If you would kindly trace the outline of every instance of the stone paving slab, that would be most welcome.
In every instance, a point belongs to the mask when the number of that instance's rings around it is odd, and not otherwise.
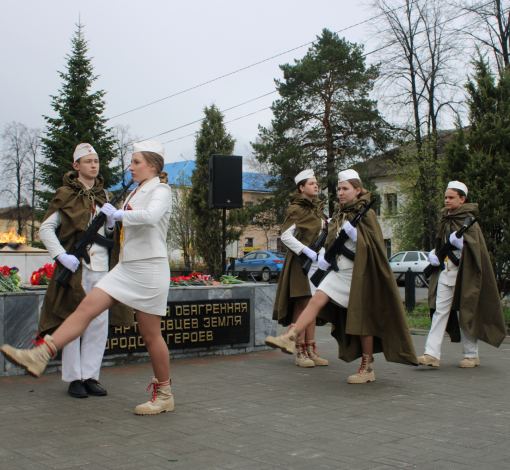
[[[510,343],[496,349],[481,343],[481,366],[474,369],[460,369],[456,366],[461,359],[461,345],[444,341],[441,368],[435,369],[386,363],[382,355],[376,355],[376,383],[363,385],[348,385],[345,379],[359,368],[359,362],[347,364],[337,359],[336,343],[330,336],[328,327],[317,328],[317,340],[322,355],[330,360],[330,366],[310,369],[297,368],[293,363],[293,357],[274,351],[232,356],[180,359],[172,362],[172,376],[176,407],[175,412],[154,416],[135,416],[134,406],[150,398],[146,388],[152,375],[150,364],[126,365],[104,369],[100,380],[110,394],[106,397],[70,398],[59,374],[49,374],[37,379],[28,376],[0,377],[0,470],[35,469],[106,470],[148,469],[239,470],[306,469],[379,470],[402,469],[433,470],[438,469],[510,469],[510,410],[508,404],[510,377]],[[413,339],[418,355],[422,354],[426,336],[414,335]]]

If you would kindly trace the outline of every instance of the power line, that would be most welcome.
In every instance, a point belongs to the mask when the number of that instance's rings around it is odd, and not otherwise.
[[[234,109],[243,105],[257,100],[277,92],[277,90],[273,90],[273,91],[260,96],[249,100],[242,103],[220,111],[222,113]],[[161,133],[151,137],[143,140],[149,140],[174,131],[191,125],[200,122],[205,118],[201,118],[192,122]]]
[[[370,55],[397,44],[399,40],[394,40],[387,44],[376,49],[351,59],[344,62],[343,65],[346,65],[350,63],[366,57]],[[245,102],[220,111],[222,113],[259,99],[277,92],[277,90],[265,94]],[[206,118],[202,118],[200,119],[159,134],[151,138],[157,137],[202,121]],[[457,16],[448,19],[434,26],[438,27],[468,14],[470,12],[465,12]],[[263,111],[270,108],[269,106],[258,111],[253,112],[224,123],[227,124]],[[193,133],[182,137],[165,142],[163,144],[169,143],[196,135]],[[425,29],[416,33],[416,35],[430,30],[432,28],[425,28]],[[483,6],[488,5],[492,2],[488,2]],[[147,141],[151,139],[143,139]],[[398,10],[397,9],[391,10],[393,11]]]
[[[225,124],[227,124],[244,118],[258,113],[268,109],[270,109],[270,107],[266,107],[264,108],[259,110],[242,116],[231,120],[224,123]],[[164,142],[163,141],[162,145],[193,136],[195,135],[195,132],[181,137],[168,141]]]
[[[227,77],[256,66],[301,48],[315,43],[318,39],[311,41],[283,52],[249,65],[215,78],[194,86],[168,96],[119,114],[108,118],[107,121],[124,115],[144,108],[168,99],[185,93],[187,92]],[[385,15],[385,13],[380,14],[334,32],[337,34],[361,25]],[[405,4],[390,11],[393,12],[405,7]]]

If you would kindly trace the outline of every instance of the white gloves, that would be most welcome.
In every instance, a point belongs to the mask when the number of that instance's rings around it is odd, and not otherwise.
[[[461,251],[463,250],[463,236],[459,238],[456,237],[456,233],[458,232],[453,232],[450,236],[449,240],[451,244]]]
[[[435,255],[435,253],[430,252],[428,256],[429,258],[430,264],[433,266],[439,266],[440,264],[439,258]]]
[[[74,255],[70,255],[66,253],[61,253],[61,254],[57,256],[58,261],[65,267],[74,273],[78,267],[80,263],[80,261]]]
[[[112,229],[113,225],[114,227],[115,221],[113,217],[115,213],[117,210],[114,206],[108,203],[105,204],[105,205],[100,208],[101,212],[104,213],[107,217],[107,227]]]
[[[330,267],[331,266],[324,258],[324,254],[322,253],[321,252],[318,256],[318,267],[323,271],[327,271]]]
[[[302,250],[302,252],[300,253],[304,254],[308,257],[313,261],[316,261],[317,259],[317,253],[315,252],[311,249],[305,246]]]
[[[345,221],[343,226],[343,230],[346,232],[349,237],[353,242],[357,242],[357,228],[352,226],[350,222],[349,221]]]
[[[328,218],[327,220],[327,224],[329,224],[331,222],[332,218]]]

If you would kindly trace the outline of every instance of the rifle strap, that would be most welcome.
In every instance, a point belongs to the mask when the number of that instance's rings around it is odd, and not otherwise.
[[[449,259],[455,266],[459,266],[460,262],[459,258],[454,254],[452,250],[447,251],[447,255]]]
[[[344,245],[342,245],[339,250],[339,254],[344,256],[348,259],[352,261],[356,260],[355,259],[355,252],[354,252],[349,249]]]

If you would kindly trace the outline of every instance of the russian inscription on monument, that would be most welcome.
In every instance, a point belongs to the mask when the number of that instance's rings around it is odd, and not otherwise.
[[[161,331],[169,349],[179,349],[205,347],[214,345],[237,344],[247,343],[250,339],[250,299],[231,299],[229,300],[216,300],[181,302],[168,302],[166,316],[161,318]],[[106,347],[105,354],[114,354],[147,351],[136,325],[129,327],[109,327],[109,334]]]

